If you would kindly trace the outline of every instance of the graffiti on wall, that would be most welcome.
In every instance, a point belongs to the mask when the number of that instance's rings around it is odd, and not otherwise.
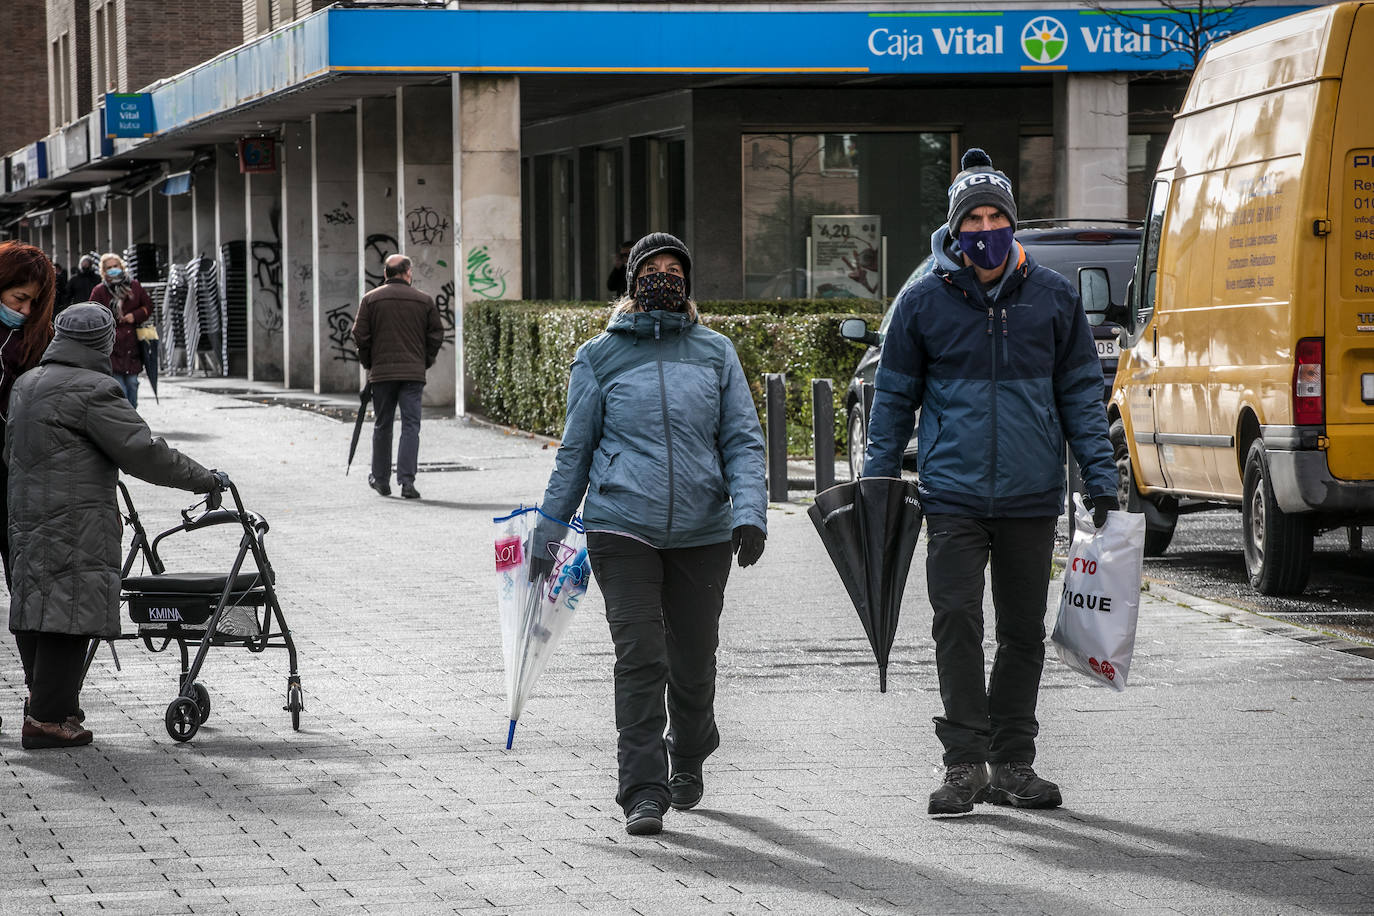
[[[365,287],[370,290],[379,286],[384,282],[384,268],[386,258],[400,250],[398,243],[394,236],[384,233],[375,233],[367,236],[363,251],[364,263]]]
[[[450,280],[444,284],[440,292],[435,297],[436,305],[439,311],[444,331],[444,345],[455,345],[456,324],[453,300],[455,289],[454,283]]]
[[[421,205],[411,210],[406,215],[406,228],[410,244],[415,245],[443,244],[450,222],[438,212],[429,207]]]
[[[351,225],[355,224],[356,220],[349,208],[347,201],[341,201],[340,205],[333,209],[324,213],[323,217],[326,223],[330,225]]]
[[[352,305],[345,304],[328,309],[325,316],[331,358],[346,363],[356,363],[360,361],[351,334],[353,323]]]
[[[253,305],[254,322],[257,328],[269,335],[280,333],[283,328],[281,293],[282,283],[280,245],[274,241],[253,241],[251,255],[254,284]]]
[[[466,264],[467,282],[469,287],[475,294],[488,299],[502,299],[507,290],[506,277],[508,271],[504,268],[496,267],[492,262],[487,246],[482,245],[469,252]]]

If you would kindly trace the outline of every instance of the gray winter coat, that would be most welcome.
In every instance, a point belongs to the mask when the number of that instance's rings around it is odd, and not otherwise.
[[[23,375],[13,386],[4,455],[9,467],[9,533],[13,564],[10,615],[10,630],[107,637],[118,635],[122,523],[116,500],[116,483],[119,470],[151,483],[205,493],[217,487],[212,472],[152,435],[147,425],[125,398],[120,385],[109,373],[109,355],[67,338],[58,338],[48,347],[38,367]]]
[[[580,346],[571,370],[565,431],[542,505],[543,513],[564,522],[570,518],[586,494],[583,518],[586,530],[627,534],[658,548],[693,547],[730,541],[733,527],[748,524],[766,531],[765,443],[747,382],[731,340],[681,314],[656,311],[616,315],[602,334]]]

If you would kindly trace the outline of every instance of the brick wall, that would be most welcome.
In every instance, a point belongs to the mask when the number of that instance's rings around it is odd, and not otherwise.
[[[242,43],[244,39],[245,0],[123,0],[124,11],[121,44],[123,91],[137,91],[160,79],[180,73]]]
[[[43,57],[49,64],[47,84],[50,125],[54,129],[77,118],[91,110],[91,62],[88,4],[87,0],[46,0],[46,28],[47,48]],[[52,57],[52,45],[65,32],[69,37],[70,58],[64,80],[55,72],[63,65]],[[68,88],[69,104],[66,117],[59,117],[60,106],[54,96],[64,84]]]
[[[0,97],[3,101],[4,115],[0,120],[0,154],[8,153],[48,134],[48,104],[46,60],[46,16],[44,0],[11,0],[5,6],[5,53],[0,58]]]

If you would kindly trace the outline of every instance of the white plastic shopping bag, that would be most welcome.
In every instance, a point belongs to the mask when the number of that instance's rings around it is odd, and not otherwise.
[[[1144,514],[1113,510],[1100,530],[1093,525],[1092,512],[1084,506],[1081,496],[1075,493],[1075,532],[1065,571],[1058,618],[1051,639],[1062,662],[1092,679],[1120,691],[1125,689],[1134,646],[1140,595],[1145,529]]]

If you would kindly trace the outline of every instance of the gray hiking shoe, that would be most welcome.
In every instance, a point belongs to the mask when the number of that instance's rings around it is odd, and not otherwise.
[[[942,784],[930,796],[928,813],[932,815],[957,815],[970,813],[976,803],[984,800],[989,784],[989,778],[986,763],[967,763],[947,766]]]
[[[995,804],[1034,809],[1047,809],[1059,807],[1062,803],[1061,791],[1056,784],[1038,776],[1029,762],[1014,761],[1007,763],[993,765],[988,793],[988,801]]]

